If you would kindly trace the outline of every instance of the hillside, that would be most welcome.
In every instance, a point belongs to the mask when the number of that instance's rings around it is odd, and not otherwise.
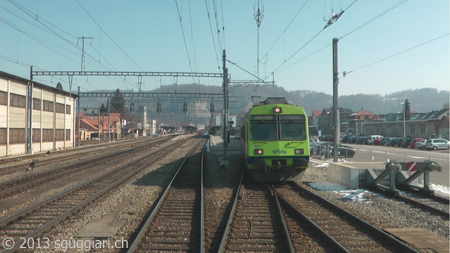
[[[380,114],[403,111],[401,103],[408,99],[411,105],[411,110],[418,112],[428,112],[434,110],[439,110],[449,105],[449,91],[439,91],[433,88],[424,88],[413,90],[406,90],[399,92],[389,94],[385,96],[361,94],[353,95],[339,96],[339,107],[351,109],[354,113],[362,109],[375,113]],[[271,86],[245,85],[247,86],[232,85],[229,87],[230,105],[230,110],[233,114],[237,114],[250,108],[253,102],[261,101],[268,97],[286,97],[289,102],[303,107],[309,115],[315,110],[321,110],[325,108],[331,108],[333,101],[332,95],[308,90],[286,91],[283,87]],[[222,87],[196,85],[174,85],[164,86],[152,92],[177,92],[181,93],[188,92],[222,93]]]
[[[424,88],[413,90],[406,90],[399,92],[389,94],[384,96],[363,94],[339,96],[339,107],[351,109],[352,111],[356,112],[362,109],[378,114],[382,114],[402,111],[402,106],[400,103],[408,99],[411,105],[411,110],[421,113],[444,108],[449,106],[449,91],[439,91],[433,88]],[[266,86],[249,84],[244,86],[238,85],[230,85],[229,89],[230,103],[230,113],[237,114],[247,111],[254,102],[258,102],[268,97],[286,97],[290,103],[303,107],[310,116],[313,110],[321,110],[325,108],[331,108],[333,102],[332,95],[309,90],[286,91],[281,87],[264,85]],[[214,86],[208,86],[196,84],[184,85],[177,85],[173,85],[161,86],[160,88],[150,91],[152,92],[203,93],[222,93],[222,87]],[[101,102],[86,99],[82,99],[81,104],[89,103],[91,107],[95,107],[100,106]],[[216,110],[220,109],[220,105],[216,105]]]

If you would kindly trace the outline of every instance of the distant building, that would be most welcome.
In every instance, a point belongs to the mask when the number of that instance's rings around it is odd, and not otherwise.
[[[109,120],[107,114],[102,113],[100,116],[94,113],[80,113],[80,140],[88,140],[94,138],[98,138],[102,140],[108,139],[108,120],[111,124],[110,131],[111,139],[118,139],[122,138],[122,128],[120,118],[120,113],[111,113]]]
[[[449,136],[449,109],[443,109],[438,111],[434,111],[427,113],[423,113],[414,120],[405,121],[401,120],[396,121],[376,122],[364,122],[361,126],[362,132],[366,135],[373,135],[378,134],[383,136],[396,137],[402,137],[404,136],[414,138],[444,138],[448,140]]]
[[[379,115],[361,109],[361,110],[355,113],[350,114],[347,118],[346,123],[344,126],[344,130],[346,134],[351,133],[358,136],[363,135],[367,135],[364,130],[363,126],[367,123],[374,122],[381,122]],[[342,126],[341,127],[341,131],[343,131]],[[378,134],[380,133],[376,133],[374,134]]]
[[[349,109],[340,109],[340,128],[341,134],[350,134],[359,136],[364,135],[380,135],[388,137],[402,137],[404,136],[414,138],[443,138],[449,140],[449,108],[425,113],[418,113],[411,110],[411,119],[403,121],[403,112],[384,114],[379,115],[362,109],[354,113]],[[333,110],[326,108],[321,111],[315,110],[309,118],[310,130],[318,129],[322,135],[330,135],[334,134],[333,129]]]
[[[54,88],[34,81],[32,90],[29,80],[0,71],[0,157],[19,155],[30,153],[43,152],[59,149],[69,148],[75,146],[75,112],[77,95],[61,90],[62,87]]]
[[[334,116],[333,115],[333,109],[331,108],[327,108],[322,110],[320,117],[317,117],[318,121],[318,129],[321,133],[323,135],[332,135],[334,134],[333,125]],[[347,119],[353,112],[349,109],[340,108],[339,111],[339,116],[341,128],[342,133],[345,129],[341,126],[347,126]],[[318,115],[318,112],[316,112],[316,115]],[[314,117],[313,120],[314,122]]]

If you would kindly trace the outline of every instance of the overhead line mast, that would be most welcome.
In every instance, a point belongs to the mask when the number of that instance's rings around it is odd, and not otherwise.
[[[264,9],[262,6],[262,10],[261,12],[260,5],[260,1],[258,0],[257,5],[257,10],[253,11],[255,12],[254,15],[257,25],[257,76],[259,79],[259,61],[260,63],[259,56],[259,35],[260,29],[259,29],[263,19],[264,15],[263,16]]]
[[[82,40],[82,49],[81,66],[81,72],[84,72],[85,70],[85,60],[84,45],[85,40],[90,39],[88,40],[93,40],[93,37],[83,37],[85,36],[78,38],[78,42],[80,40]]]

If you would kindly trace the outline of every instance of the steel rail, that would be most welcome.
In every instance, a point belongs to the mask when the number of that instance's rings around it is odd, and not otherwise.
[[[234,198],[232,208],[230,212],[228,220],[226,224],[225,230],[224,230],[221,242],[219,248],[219,253],[225,252],[225,246],[226,240],[230,231],[230,229],[232,221],[237,205],[237,201],[240,196],[241,192],[243,189],[243,180],[245,176],[246,170],[244,170],[238,187]]]
[[[205,160],[204,162],[205,157],[206,145],[206,141],[205,144],[202,150],[201,163],[201,180],[200,197],[201,205],[200,210],[201,214],[200,223],[200,244],[201,242],[200,248],[200,252],[203,253],[205,250],[205,238],[204,233],[205,235],[204,226],[204,178],[204,166]]]
[[[425,203],[423,203],[414,199],[400,194],[400,195],[394,197],[402,201],[410,204],[413,205],[419,206],[419,207],[442,216],[446,217],[447,221],[449,219],[450,215],[448,209],[446,210],[442,210],[438,208],[432,206]],[[437,201],[442,201],[439,199],[437,199],[431,198]],[[442,198],[440,199],[444,200],[446,199]]]
[[[361,225],[371,233],[376,236],[382,238],[386,243],[388,245],[397,249],[401,252],[417,252],[417,251],[385,232],[379,229],[349,212],[343,209],[322,197],[303,187],[299,185],[292,182],[287,183],[292,187],[301,189],[305,193],[319,200],[323,206],[329,209],[334,213],[337,213],[344,216],[349,219],[356,223]]]
[[[155,161],[159,160],[159,157],[147,162],[117,180],[76,205],[72,208],[60,215],[47,222],[47,223],[29,234],[25,236],[21,237],[21,239],[15,243],[14,247],[7,250],[17,250],[20,245],[29,238],[42,235],[45,232],[50,230],[54,226],[67,217],[71,215],[107,192],[133,176],[144,168]],[[10,216],[0,220],[0,227],[5,226],[11,222],[27,215],[38,209],[58,200],[80,189],[82,189],[89,185],[99,181],[126,168],[135,163],[137,163],[149,156],[149,154],[144,154],[123,165],[78,185],[46,200],[40,202],[30,207],[20,211]],[[175,143],[150,155],[159,154],[180,143]],[[7,252],[5,250],[1,252]]]
[[[278,196],[273,185],[270,187],[269,185],[265,184],[264,185],[270,190],[274,197],[276,202],[277,211],[278,217],[281,221],[283,226],[283,231],[285,239],[288,243],[289,252],[295,252],[290,236],[288,227],[287,227],[286,223],[281,207]]]
[[[128,249],[128,253],[134,252],[138,252],[139,248],[139,245],[142,241],[146,233],[163,203],[168,195],[173,183],[179,174],[183,167],[186,162],[196,148],[195,145],[189,152],[184,159],[174,175],[162,194],[159,199],[153,210],[147,219],[137,235],[133,242]],[[201,164],[203,165],[204,152],[206,151],[205,145],[202,150],[202,160]],[[200,243],[201,243],[200,247],[203,251],[204,247],[203,238]],[[201,190],[203,190],[203,183],[201,186]],[[201,210],[203,210],[203,205],[201,205]],[[199,218],[203,221],[203,217],[203,216]],[[202,168],[201,172],[203,172],[203,166],[200,167]],[[203,227],[202,230],[203,232]]]
[[[331,245],[333,249],[337,252],[350,252],[338,242],[315,223],[287,201],[283,196],[274,189],[275,194],[281,201],[286,207],[296,214],[298,218],[300,218],[302,222],[319,234],[321,239],[322,239]]]
[[[64,166],[49,170],[40,172],[26,176],[14,179],[0,183],[0,189],[8,188],[4,190],[0,190],[0,198],[7,195],[11,194],[15,192],[19,192],[26,187],[30,187],[36,185],[46,182],[51,179],[55,179],[61,177],[72,174],[75,171],[80,171],[87,168],[82,167],[89,165],[94,166],[114,156],[116,157],[121,156],[126,156],[128,153],[135,152],[135,149],[130,149],[125,151],[119,150],[101,156],[95,157],[71,164],[65,165]],[[165,141],[157,141],[155,142],[151,142],[139,147],[139,148],[151,146],[155,144],[155,143],[159,144]]]

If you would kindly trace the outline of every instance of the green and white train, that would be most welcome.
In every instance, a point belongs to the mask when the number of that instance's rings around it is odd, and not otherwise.
[[[308,118],[303,108],[288,103],[284,97],[270,97],[263,102],[255,105],[251,108],[244,119],[240,131],[241,139],[243,142],[244,155],[247,166],[247,171],[258,181],[299,181],[308,167],[310,154],[309,145]]]

